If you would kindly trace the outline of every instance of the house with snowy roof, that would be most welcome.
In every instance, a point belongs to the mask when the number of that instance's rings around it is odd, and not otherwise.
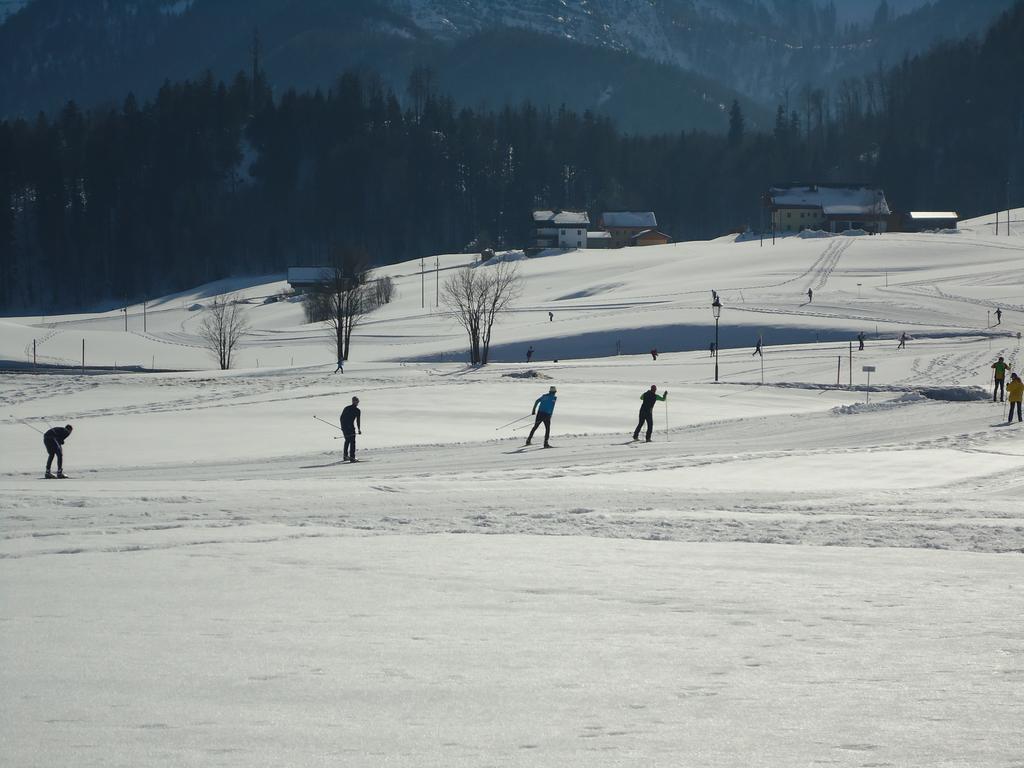
[[[774,231],[782,233],[797,232],[809,229],[836,232],[857,229],[873,232],[886,232],[891,212],[883,192],[880,188],[856,184],[794,184],[771,187],[766,198]]]
[[[636,244],[635,238],[642,233],[650,231],[657,231],[657,220],[653,211],[608,211],[601,214],[598,220],[598,228],[610,234],[610,241],[606,247],[615,248],[628,247]]]
[[[588,213],[579,211],[566,211],[534,210],[533,215],[535,230],[534,247],[541,249],[550,248],[570,249],[587,247],[589,226],[590,222]]]

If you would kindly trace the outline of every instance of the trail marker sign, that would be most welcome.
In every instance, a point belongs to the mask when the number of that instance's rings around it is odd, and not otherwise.
[[[870,391],[870,377],[871,373],[877,371],[875,366],[866,365],[861,368],[863,372],[867,373],[866,405],[869,403]]]

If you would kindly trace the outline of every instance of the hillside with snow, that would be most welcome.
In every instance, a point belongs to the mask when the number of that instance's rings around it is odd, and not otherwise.
[[[992,363],[1002,355],[1017,372],[1024,364],[1024,209],[1016,209],[1010,234],[990,216],[962,223],[958,232],[711,241],[516,259],[523,295],[497,321],[491,365],[467,367],[464,334],[436,299],[443,282],[473,257],[447,255],[383,267],[398,295],[357,327],[344,373],[337,373],[324,326],[308,323],[278,275],[223,281],[119,312],[0,319],[0,625],[4,626],[0,738],[9,765],[225,765],[608,766],[865,765],[1005,767],[1019,758],[1022,595],[1024,424],[1006,424],[1005,403],[991,402]],[[232,371],[217,371],[197,332],[212,297],[238,297],[252,326]],[[64,447],[67,480],[42,480],[45,453],[38,430],[69,423],[75,428]],[[557,387],[550,450],[524,443],[535,399]],[[360,398],[359,464],[342,463],[337,418],[354,395]],[[632,441],[641,395],[652,383],[669,398],[655,407],[653,442]],[[713,357],[712,289],[722,298],[719,359]]]

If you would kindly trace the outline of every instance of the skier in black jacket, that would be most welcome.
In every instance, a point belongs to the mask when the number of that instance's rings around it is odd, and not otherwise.
[[[346,407],[342,412],[340,418],[341,429],[344,436],[343,459],[353,463],[357,461],[355,457],[356,441],[356,429],[361,436],[361,412],[358,407],[359,401],[358,397],[352,397],[352,404]]]
[[[650,389],[642,394],[642,403],[639,413],[639,420],[633,435],[633,440],[639,440],[639,434],[642,427],[646,422],[646,442],[650,442],[653,430],[653,409],[656,401],[663,401],[667,399],[667,391],[662,395],[657,395],[657,389],[656,385],[651,385]]]
[[[62,470],[63,453],[62,452],[62,445],[70,435],[72,431],[72,425],[69,424],[63,427],[55,427],[48,430],[44,435],[44,445],[48,453],[48,459],[46,465],[45,478],[50,479],[55,478],[63,479],[66,477]],[[56,476],[51,473],[51,467],[54,456],[57,456],[57,463],[58,467]]]

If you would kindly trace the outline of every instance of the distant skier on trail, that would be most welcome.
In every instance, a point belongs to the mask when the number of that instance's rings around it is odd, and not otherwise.
[[[714,357],[716,353],[716,346],[714,341],[710,342],[709,347],[710,357]]]
[[[551,311],[548,312],[549,318],[549,322],[553,321],[553,312]]]
[[[1001,308],[997,307],[995,311],[996,319],[996,325],[1002,324],[1001,323],[1001,314],[1002,316]]]
[[[865,348],[865,335],[863,332],[859,332],[857,336],[859,347],[858,346],[859,351],[863,351]]]
[[[43,439],[44,445],[48,453],[45,475],[46,479],[66,479],[62,469],[63,455],[62,446],[73,430],[72,425],[68,424],[63,427],[56,427],[48,429],[44,434]],[[51,469],[54,455],[57,459],[57,475],[52,475]]]
[[[998,360],[991,366],[993,373],[993,402],[996,402],[997,394],[999,395],[999,401],[1005,401],[1005,391],[1004,387],[1006,374],[1010,367],[1005,362],[1003,356],[999,356]]]
[[[528,349],[526,353],[526,362],[528,363],[532,361],[532,359],[534,352],[532,345],[528,348]]]
[[[340,356],[337,362],[337,367],[334,373],[340,372],[344,374],[343,366],[344,360]]]
[[[344,436],[343,455],[343,461],[358,462],[355,457],[356,443],[356,430],[361,436],[361,412],[358,406],[360,398],[353,396],[351,405],[343,409],[340,418],[341,429]]]
[[[751,356],[755,356],[759,355],[763,357],[762,345],[763,343],[763,337],[759,336],[756,343],[756,346]]]
[[[646,442],[651,442],[653,427],[653,411],[656,401],[666,401],[668,392],[666,391],[664,395],[657,395],[657,386],[652,384],[649,390],[645,391],[641,397],[642,402],[639,413],[639,420],[633,434],[633,441],[639,440],[639,434],[642,427],[646,422]]]
[[[1016,407],[1018,422],[1024,421],[1021,414],[1022,404],[1022,400],[1024,400],[1024,382],[1016,372],[1011,373],[1011,382],[1007,385],[1007,389],[1009,396],[1009,415],[1007,423],[1011,423],[1013,419],[1014,408]]]
[[[557,390],[555,386],[551,386],[548,393],[538,398],[535,402],[531,413],[536,415],[536,420],[526,440],[526,445],[531,445],[532,438],[538,427],[543,424],[545,429],[544,442],[543,447],[547,448],[551,447],[549,443],[550,429],[551,419],[557,398]]]
[[[656,348],[652,348],[650,351],[651,356],[653,361],[656,361],[658,356],[658,351]]]
[[[900,337],[897,349],[899,350],[905,348],[906,342],[909,338],[905,332],[903,332]]]
[[[807,293],[808,299],[808,303],[811,303],[813,300],[813,290],[810,288],[808,288]]]

